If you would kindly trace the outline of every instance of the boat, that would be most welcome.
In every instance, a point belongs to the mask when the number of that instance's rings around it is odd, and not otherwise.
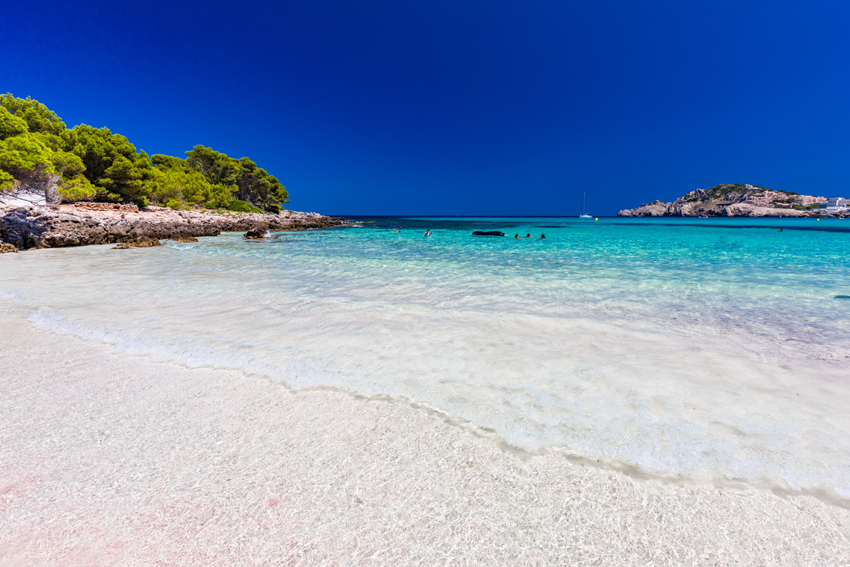
[[[593,218],[593,217],[585,212],[586,193],[583,192],[583,199],[582,206],[580,212],[579,218],[582,219],[589,219]]]

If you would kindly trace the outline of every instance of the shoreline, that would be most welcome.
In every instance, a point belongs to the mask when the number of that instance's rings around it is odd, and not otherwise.
[[[134,206],[93,203],[79,203],[54,206],[18,205],[0,205],[0,251],[12,252],[20,250],[118,243],[149,243],[153,240],[191,238],[202,236],[216,236],[223,232],[246,232],[253,229],[266,230],[305,230],[338,226],[344,223],[344,219],[311,213],[284,211],[279,214],[269,213],[252,213],[218,212],[204,209],[176,210],[160,207],[151,207],[141,211]]]
[[[561,564],[676,565],[681,564],[850,565],[850,511],[804,495],[782,495],[762,489],[730,489],[634,478],[619,472],[577,464],[559,455],[520,456],[410,403],[362,398],[330,390],[292,391],[270,380],[229,370],[186,367],[118,353],[108,344],[41,330],[27,320],[25,310],[0,297],[0,368],[4,368],[0,411],[0,563],[14,565],[149,565],[165,562],[188,565],[311,564]]]

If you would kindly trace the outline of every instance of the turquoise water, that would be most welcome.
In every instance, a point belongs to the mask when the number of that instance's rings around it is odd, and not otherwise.
[[[122,352],[190,365],[237,368],[283,382],[293,389],[327,387],[416,403],[443,412],[449,420],[525,452],[554,452],[640,474],[687,481],[740,482],[755,486],[810,491],[850,500],[850,299],[850,222],[807,219],[549,219],[361,218],[352,227],[299,233],[279,233],[259,243],[232,233],[193,244],[167,243],[160,248],[116,251],[107,246],[30,252],[0,257],[0,307],[23,309],[37,326],[111,343]],[[473,237],[472,230],[503,230],[509,237]]]

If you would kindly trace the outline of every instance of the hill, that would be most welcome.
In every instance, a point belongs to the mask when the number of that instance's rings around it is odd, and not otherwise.
[[[625,209],[618,212],[618,216],[632,217],[681,216],[728,216],[765,217],[806,217],[823,215],[818,204],[826,201],[825,197],[814,196],[785,191],[775,191],[755,185],[734,183],[718,184],[710,189],[696,189],[672,202],[653,201],[632,209]]]

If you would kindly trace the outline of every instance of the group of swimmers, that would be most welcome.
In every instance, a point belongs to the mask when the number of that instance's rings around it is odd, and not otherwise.
[[[423,236],[427,237],[432,235],[431,229],[427,229]],[[532,238],[531,234],[527,232],[527,235],[523,238]],[[540,239],[546,239],[545,234],[541,234]],[[519,235],[515,233],[515,239],[520,239]],[[399,232],[397,229],[393,229],[398,233]]]
[[[532,238],[532,237],[529,232],[524,238]],[[540,239],[546,239],[545,234],[541,234]],[[517,235],[516,233],[514,238],[518,240],[521,238]]]

